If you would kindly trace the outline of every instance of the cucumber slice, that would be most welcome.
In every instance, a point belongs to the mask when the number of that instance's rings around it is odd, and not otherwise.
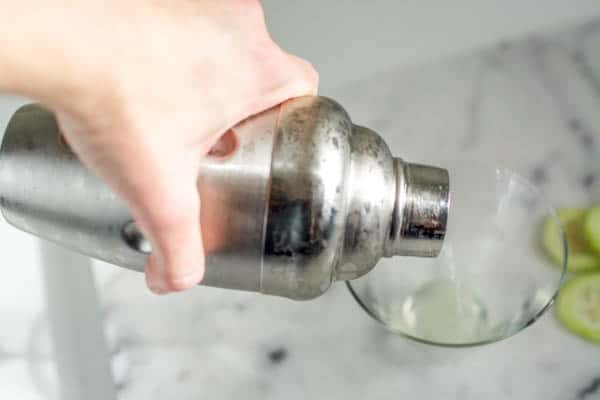
[[[557,300],[556,309],[558,317],[565,327],[571,331],[588,340],[600,343],[600,273],[592,273],[577,276],[567,282],[560,292]]]
[[[591,208],[586,214],[584,218],[583,225],[583,229],[584,235],[588,245],[596,254],[600,255],[600,204]]]
[[[591,270],[600,267],[600,257],[596,256],[587,244],[583,234],[583,220],[586,214],[586,209],[559,209],[557,212],[567,240],[568,248],[568,258],[567,267],[569,272],[577,273]],[[564,257],[562,239],[557,225],[554,218],[548,217],[545,222],[543,228],[543,246],[550,257],[556,264],[562,265]]]

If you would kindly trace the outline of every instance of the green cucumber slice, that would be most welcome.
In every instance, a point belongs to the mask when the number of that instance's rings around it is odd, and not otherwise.
[[[586,214],[583,221],[583,229],[584,235],[588,245],[596,254],[600,255],[600,204],[591,208]]]
[[[588,340],[600,343],[600,273],[592,273],[579,275],[568,281],[561,290],[558,296],[556,308],[558,318],[567,329]]]
[[[583,235],[583,220],[586,214],[586,209],[571,208],[573,209],[559,209],[557,213],[568,243],[568,258],[567,267],[569,272],[576,273],[587,271],[600,267],[600,257],[596,256],[589,247]],[[562,238],[560,234],[558,225],[553,217],[548,217],[545,222],[543,228],[543,237],[542,242],[544,248],[552,260],[558,265],[562,265],[564,259]]]

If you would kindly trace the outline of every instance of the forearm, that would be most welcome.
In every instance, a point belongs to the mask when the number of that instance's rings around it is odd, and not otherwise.
[[[90,60],[77,59],[77,55],[81,54],[83,59],[85,53],[79,49],[84,41],[77,33],[84,31],[84,21],[89,20],[83,12],[84,8],[76,2],[69,3],[58,1],[36,1],[30,0],[10,1],[0,0],[0,7],[3,11],[0,15],[0,92],[16,94],[30,97],[56,107],[69,108],[74,99],[80,96],[86,80],[86,73],[82,65]]]

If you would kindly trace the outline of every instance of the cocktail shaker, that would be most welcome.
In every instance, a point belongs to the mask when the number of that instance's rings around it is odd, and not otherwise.
[[[203,157],[198,179],[198,188],[202,204],[200,221],[206,254],[206,272],[202,285],[252,291],[302,300],[314,298],[324,293],[333,282],[357,278],[369,272],[381,257],[402,256],[432,257],[439,253],[444,239],[449,203],[449,176],[445,169],[409,163],[394,157],[380,136],[367,128],[353,124],[345,110],[335,101],[324,97],[308,96],[290,100],[243,122],[226,134],[210,154]],[[126,268],[142,271],[151,248],[138,229],[124,203],[100,180],[82,164],[61,138],[56,119],[52,113],[38,105],[27,105],[18,110],[10,121],[0,148],[0,208],[6,220],[17,228],[65,246],[73,250]]]

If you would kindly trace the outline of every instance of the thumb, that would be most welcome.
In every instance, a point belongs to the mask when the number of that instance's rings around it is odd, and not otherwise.
[[[179,175],[169,174],[154,181],[141,190],[142,197],[131,206],[137,222],[152,244],[153,251],[148,259],[145,269],[147,286],[154,292],[159,294],[183,290],[193,286],[202,280],[204,273],[204,255],[202,238],[200,226],[200,201],[196,184],[196,173],[187,177]]]

